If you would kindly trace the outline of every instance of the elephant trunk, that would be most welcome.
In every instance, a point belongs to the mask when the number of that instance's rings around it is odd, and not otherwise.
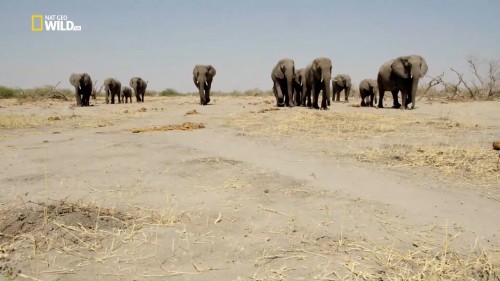
[[[411,88],[409,92],[411,95],[412,108],[415,108],[415,104],[416,94],[418,86],[419,79],[421,75],[420,69],[415,67],[411,69],[411,77],[412,81]]]
[[[287,88],[288,102],[290,106],[292,106],[294,105],[293,96],[293,75],[289,75],[291,76],[287,77]]]
[[[198,83],[199,93],[201,102],[202,102],[203,105],[205,101],[205,87],[206,81],[199,80]]]
[[[326,95],[326,101],[328,105],[330,98],[332,95],[332,89],[330,79],[331,81],[330,74],[329,74],[322,77],[322,83],[323,83]]]

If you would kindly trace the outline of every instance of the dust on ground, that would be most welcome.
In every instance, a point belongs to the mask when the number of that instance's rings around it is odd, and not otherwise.
[[[107,105],[99,98],[92,107],[78,108],[65,101],[41,101],[19,104],[6,100],[0,100],[0,140],[2,197],[0,201],[0,273],[9,278],[32,280],[71,280],[80,279],[121,280],[159,279],[180,280],[381,280],[499,280],[500,256],[499,230],[496,215],[500,209],[498,151],[492,150],[492,142],[500,140],[499,125],[490,120],[499,120],[498,102],[477,102],[454,104],[419,104],[417,109],[410,111],[353,107],[346,103],[333,103],[329,112],[302,108],[276,108],[271,97],[225,97],[215,96],[210,106],[199,106],[196,97],[151,98],[145,103]],[[155,133],[132,134],[136,130]]]

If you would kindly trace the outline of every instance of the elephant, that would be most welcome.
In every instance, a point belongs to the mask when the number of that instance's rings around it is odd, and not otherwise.
[[[302,95],[303,89],[306,85],[305,72],[305,68],[302,68],[295,71],[295,75],[293,84],[294,92],[294,96],[293,94],[295,105],[300,106],[302,105]]]
[[[295,70],[294,61],[288,58],[283,59],[279,60],[272,70],[271,76],[273,83],[273,91],[275,95],[278,108],[279,107],[287,106],[290,107],[294,107],[293,94],[293,83],[295,74]]]
[[[131,77],[129,84],[130,86],[134,91],[136,98],[137,102],[144,102],[144,97],[146,90],[148,82],[139,77],[133,77],[132,79]]]
[[[107,78],[104,82],[105,93],[106,97],[106,103],[109,105],[110,101],[109,97],[111,96],[111,104],[115,104],[115,97],[116,95],[118,99],[118,103],[121,103],[121,99],[120,95],[121,89],[121,82],[118,80],[114,78]]]
[[[378,92],[378,88],[377,81],[373,79],[366,79],[362,80],[359,86],[359,90],[361,99],[361,104],[359,105],[363,107],[365,106],[369,106],[374,107],[374,102],[376,102],[375,98]],[[366,100],[367,97],[369,97],[369,101],[367,103]]]
[[[417,88],[419,80],[422,77],[427,73],[428,66],[424,58],[419,55],[411,55],[407,56],[401,56],[385,63],[380,67],[377,79],[379,94],[378,108],[383,108],[383,98],[385,91],[391,91],[393,96],[393,108],[400,108],[401,106],[398,100],[398,92],[401,91],[403,109],[407,109],[410,102],[412,103],[411,109],[415,109],[415,101]]]
[[[130,87],[124,86],[121,91],[122,102],[127,103],[129,99],[131,104],[132,102],[132,89]]]
[[[79,74],[73,73],[72,75],[71,73],[69,80],[71,84],[75,87],[75,94],[76,98],[77,106],[89,106],[90,104],[90,97],[92,93],[92,82],[91,78],[87,73],[83,73]]]
[[[198,64],[194,66],[193,73],[193,81],[195,85],[199,91],[200,101],[200,105],[207,105],[210,101],[210,92],[211,86],[213,79],[216,74],[216,69],[211,65],[200,65]]]
[[[330,104],[331,88],[330,84],[332,69],[332,61],[328,58],[324,57],[320,57],[313,60],[311,64],[307,66],[305,71],[306,79],[306,85],[305,89],[302,94],[303,96],[302,103],[304,107],[307,100],[307,107],[312,107],[319,110],[318,102],[319,94],[322,90],[322,99],[321,108],[326,110]],[[311,95],[313,95],[313,100],[311,105]]]
[[[350,93],[352,84],[351,83],[351,77],[347,74],[337,74],[332,80],[332,90],[333,94],[332,101],[340,102],[340,95],[343,90],[345,94],[345,102],[348,102],[348,98]]]

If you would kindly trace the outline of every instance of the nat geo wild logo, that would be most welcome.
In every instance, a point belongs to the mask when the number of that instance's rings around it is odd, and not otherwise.
[[[74,21],[69,20],[67,15],[31,15],[31,30],[34,31],[81,31],[81,25],[75,25]]]

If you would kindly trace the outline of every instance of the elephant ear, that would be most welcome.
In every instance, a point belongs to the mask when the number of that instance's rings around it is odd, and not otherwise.
[[[208,65],[207,68],[208,72],[212,78],[213,77],[216,75],[216,71],[214,67],[212,65]]]
[[[428,66],[425,60],[425,59],[422,58],[421,65],[421,77],[425,76],[428,70]]]
[[[337,75],[334,79],[334,80],[338,86],[342,88],[346,86],[345,79],[343,76],[339,75]]]
[[[407,64],[407,59],[404,57],[400,57],[396,59],[395,59],[391,66],[393,72],[399,77],[404,78],[404,79],[409,78],[409,72],[408,74],[405,68],[405,64]]]
[[[319,73],[319,69],[317,60],[314,60],[312,64],[312,69],[314,76],[314,77],[318,77],[320,76]]]
[[[284,73],[284,65],[280,63],[278,63],[273,70],[273,76],[277,78],[278,79],[283,79],[285,78]]]

